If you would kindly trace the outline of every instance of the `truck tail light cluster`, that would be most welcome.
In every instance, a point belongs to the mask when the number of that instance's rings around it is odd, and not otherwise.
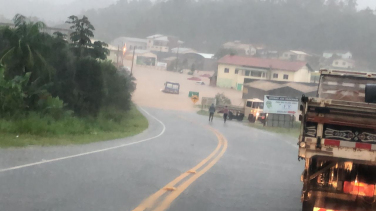
[[[364,196],[373,197],[374,195],[375,185],[365,184],[367,183],[355,182],[350,182],[346,181],[345,180],[343,189],[344,193],[348,193],[353,195],[357,195]]]
[[[315,207],[313,211],[337,211],[339,210],[335,210],[322,208]]]

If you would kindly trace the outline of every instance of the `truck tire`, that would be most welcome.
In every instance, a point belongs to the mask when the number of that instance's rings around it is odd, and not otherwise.
[[[313,211],[314,209],[314,204],[310,201],[303,201],[302,206],[302,211]]]
[[[234,116],[232,112],[230,111],[228,115],[228,119],[231,120],[232,120]]]

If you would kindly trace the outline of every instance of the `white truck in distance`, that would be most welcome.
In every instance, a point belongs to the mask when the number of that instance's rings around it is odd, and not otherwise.
[[[299,148],[298,159],[305,159],[305,168],[300,179],[303,183],[302,194],[302,211],[309,211],[376,210],[376,88],[376,74],[334,70],[321,70],[320,80],[317,98],[302,96],[302,103],[300,107],[302,114],[299,118],[301,122],[301,131],[298,144]]]

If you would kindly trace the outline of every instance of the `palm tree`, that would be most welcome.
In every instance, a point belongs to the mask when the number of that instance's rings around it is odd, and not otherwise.
[[[43,22],[28,22],[24,16],[17,14],[14,18],[14,28],[6,27],[3,32],[3,38],[8,41],[8,48],[0,56],[0,63],[4,65],[6,70],[5,75],[11,78],[18,75],[22,75],[28,72],[32,72],[32,78],[36,79],[43,75],[47,75],[51,78],[51,69],[42,55],[42,52],[46,50],[47,45],[45,41],[48,35],[40,31],[46,26]]]

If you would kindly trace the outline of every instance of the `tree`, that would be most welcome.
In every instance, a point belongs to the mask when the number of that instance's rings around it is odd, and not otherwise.
[[[227,55],[237,55],[237,51],[234,49],[220,48],[216,53],[214,56],[215,58],[219,59]]]
[[[109,61],[101,61],[101,67],[104,81],[103,84],[104,95],[103,100],[103,105],[107,107],[112,107],[121,110],[127,110],[130,108],[131,98],[131,93],[135,90],[135,86],[134,79],[127,71],[118,71],[116,67]]]
[[[83,116],[96,116],[102,106],[103,100],[103,76],[100,63],[96,60],[92,58],[88,57],[80,58],[75,62],[76,73],[74,81],[74,88],[72,93],[72,100],[70,100],[71,104],[68,103],[68,107],[75,111],[76,114]]]
[[[91,57],[104,60],[106,59],[110,52],[107,48],[108,46],[109,45],[104,42],[98,41],[96,41],[92,44],[92,48],[88,49],[86,49],[90,52],[88,53]]]
[[[94,35],[93,31],[95,30],[94,26],[90,23],[89,19],[85,16],[84,17],[80,19],[76,16],[73,15],[68,18],[69,20],[65,22],[73,25],[69,28],[73,30],[73,31],[70,35],[70,39],[72,42],[72,46],[77,56],[80,57],[82,56],[84,52],[84,48],[86,48],[90,47],[92,43],[90,39],[94,37]]]
[[[40,31],[46,26],[43,22],[27,22],[25,17],[18,14],[13,19],[15,27],[14,29],[7,27],[3,30],[3,38],[7,40],[8,44],[7,50],[6,48],[0,57],[0,61],[5,67],[5,77],[10,78],[30,72],[32,72],[31,81],[35,80],[39,78],[45,79],[46,78],[50,79],[53,69],[48,64],[43,56],[43,52],[48,50],[48,45],[45,41],[50,36]]]
[[[225,93],[219,93],[215,96],[216,102],[216,104],[219,105],[231,105],[231,100],[227,97],[223,94]]]

